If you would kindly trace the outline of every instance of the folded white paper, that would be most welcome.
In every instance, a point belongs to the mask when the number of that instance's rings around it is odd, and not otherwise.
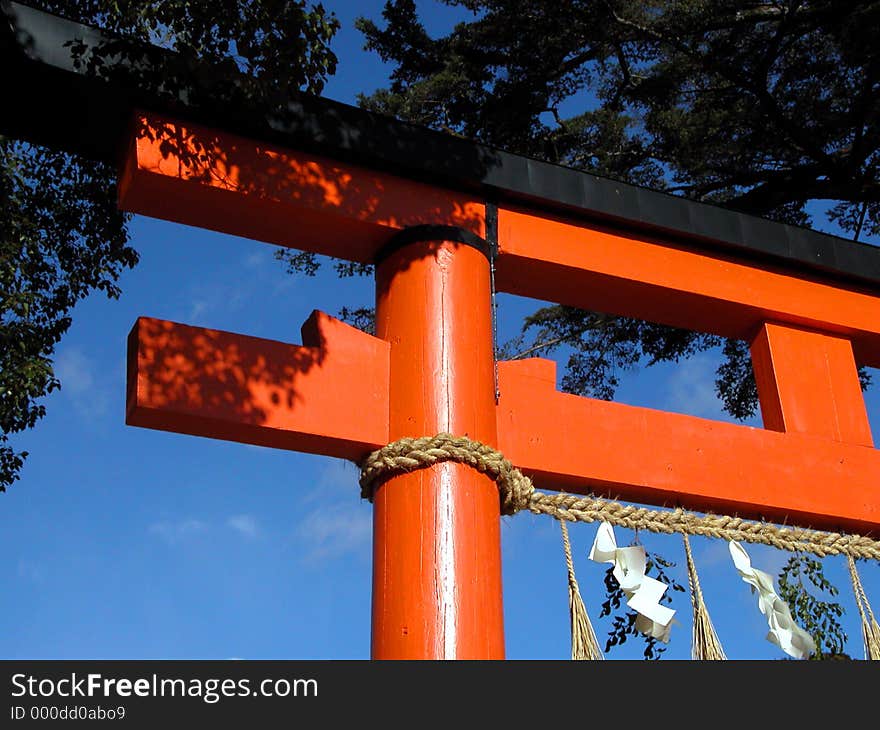
[[[601,522],[589,556],[592,561],[610,563],[614,565],[613,574],[627,598],[627,606],[638,613],[635,625],[637,630],[664,642],[668,642],[675,610],[662,606],[659,602],[667,587],[664,583],[645,575],[647,562],[645,549],[640,546],[618,548],[612,526],[606,522]]]
[[[730,540],[729,548],[735,566],[743,580],[750,585],[753,593],[758,592],[758,601],[760,610],[767,618],[770,629],[766,639],[778,646],[788,655],[798,659],[806,658],[816,651],[815,643],[812,637],[795,623],[791,615],[789,606],[775,593],[773,579],[769,574],[752,567],[749,556],[739,543]]]

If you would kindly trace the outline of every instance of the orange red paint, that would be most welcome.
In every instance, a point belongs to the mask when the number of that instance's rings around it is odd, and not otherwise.
[[[450,431],[497,446],[542,488],[596,493],[637,502],[732,513],[819,528],[874,532],[880,529],[880,456],[873,443],[857,376],[857,363],[880,367],[880,291],[760,261],[693,241],[672,240],[663,232],[550,215],[540,209],[499,206],[496,286],[502,291],[744,339],[750,344],[765,428],[752,428],[558,393],[553,362],[531,360],[498,364],[499,401],[496,405],[488,260],[479,251],[447,241],[420,241],[398,250],[377,266],[377,337],[366,335],[317,313],[303,331],[304,347],[145,319],[140,319],[130,337],[128,423],[356,459],[394,439]],[[469,194],[149,115],[140,116],[120,174],[120,206],[127,210],[355,261],[369,262],[394,233],[412,224],[443,224],[486,235],[484,202]],[[461,465],[446,463],[391,479],[374,493],[373,657],[379,658],[501,658],[503,649],[498,491],[489,479]]]

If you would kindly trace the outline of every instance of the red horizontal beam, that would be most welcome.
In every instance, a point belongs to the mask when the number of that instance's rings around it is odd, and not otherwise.
[[[831,530],[846,530],[864,534],[880,532],[880,452],[873,448],[800,433],[782,433],[565,394],[556,390],[555,362],[538,359],[499,363],[500,402],[497,409],[499,449],[541,488],[597,495],[650,505],[673,506]]]
[[[534,359],[499,363],[500,400],[496,410],[499,448],[513,463],[535,479],[538,488],[599,495],[646,504],[676,506],[813,527],[869,533],[880,529],[880,452],[871,447],[804,433],[782,433],[564,394],[556,390],[555,362]],[[357,460],[389,441],[389,345],[316,311],[303,328],[304,347],[141,317],[130,334],[127,424]]]
[[[643,234],[550,217],[531,210],[498,209],[498,240],[500,251],[495,280],[498,290],[595,311],[627,316],[750,341],[766,321],[791,324],[845,336],[852,341],[856,359],[862,364],[880,366],[880,293],[801,273],[784,270],[765,262],[755,263],[730,255],[678,245]]]
[[[553,216],[538,209],[500,207],[498,213],[498,255],[496,279],[498,290],[611,314],[618,314],[751,341],[766,320],[848,337],[859,363],[880,367],[880,297],[879,292],[768,263],[696,248],[644,233]],[[485,233],[485,203],[465,193],[255,141],[155,115],[142,115],[136,122],[120,177],[119,206],[129,211],[354,261],[372,262],[378,249],[397,231],[413,224],[457,225],[483,237]]]
[[[461,193],[318,156],[278,147],[152,114],[138,116],[122,168],[119,185],[119,207],[127,211],[353,261],[372,262],[376,252],[394,232],[413,224],[438,224],[460,226],[482,237],[484,233],[485,204]]]
[[[127,424],[137,426],[357,460],[388,442],[389,344],[319,312],[314,312],[302,327],[303,346],[140,317],[128,337],[128,365]]]

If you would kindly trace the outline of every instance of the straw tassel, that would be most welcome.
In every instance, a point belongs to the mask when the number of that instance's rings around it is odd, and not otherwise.
[[[687,534],[683,533],[688,575],[693,611],[692,660],[727,660],[708,613],[700,586]]]
[[[564,521],[560,519],[560,523],[568,577],[570,619],[571,633],[571,660],[603,660],[604,656],[599,647],[597,639],[581,597],[574,571],[572,556],[567,527]]]
[[[854,559],[851,555],[847,555],[849,569],[861,621],[865,655],[865,660],[880,660],[880,626],[875,618],[868,601],[857,571]]]

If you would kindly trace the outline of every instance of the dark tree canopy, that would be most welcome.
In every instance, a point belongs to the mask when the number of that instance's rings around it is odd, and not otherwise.
[[[381,25],[365,18],[358,21],[369,47],[394,66],[389,87],[360,100],[364,107],[516,152],[791,224],[822,227],[833,224],[857,241],[880,237],[880,3],[834,0],[443,0],[470,17],[444,37],[432,37],[419,19],[414,0],[388,0]],[[558,354],[568,358],[561,385],[571,392],[609,399],[614,396],[619,372],[637,365],[678,360],[713,347],[721,350],[715,385],[725,410],[741,420],[757,413],[757,395],[747,343],[561,306],[548,306],[527,317],[520,335],[503,348],[504,357]],[[814,658],[844,658],[845,636],[837,620],[842,612],[818,562],[795,554],[780,574],[781,591],[799,622],[813,635],[820,650]],[[615,616],[606,650],[635,634],[633,613]],[[620,604],[614,585],[609,585],[603,616]],[[657,658],[663,649],[646,640],[645,658]]]
[[[129,244],[127,216],[116,209],[116,170],[107,165],[0,136],[0,492],[17,479],[26,453],[16,452],[9,444],[9,436],[33,426],[45,412],[40,398],[60,386],[52,367],[53,350],[70,325],[74,303],[97,289],[112,298],[119,297],[118,276],[138,261],[137,253]],[[121,38],[150,42],[173,50],[182,70],[200,63],[233,67],[245,73],[252,83],[247,93],[278,99],[302,89],[318,93],[337,62],[328,44],[338,25],[334,17],[302,0],[200,0],[163,0],[147,3],[124,0],[31,0],[32,6],[98,27]],[[139,82],[173,94],[176,79],[165,66],[160,70],[142,64]],[[101,56],[82,60],[101,73]]]
[[[421,23],[414,0],[388,0],[383,13],[384,24],[359,19],[368,47],[394,66],[390,86],[360,100],[364,107],[532,156],[792,224],[814,225],[808,203],[825,205],[828,219],[855,239],[880,236],[880,48],[876,42],[880,3],[831,0],[566,0],[551,3],[534,0],[443,0],[473,17],[437,39]],[[611,399],[620,371],[638,364],[674,360],[720,346],[724,355],[715,382],[725,410],[740,419],[756,413],[757,396],[745,343],[562,307],[547,307],[526,320],[521,337],[507,345],[504,355],[566,353],[569,359],[562,386],[573,392]]]
[[[864,216],[860,235],[880,233],[878,163],[880,96],[880,50],[875,42],[880,20],[880,6],[877,2],[720,0],[659,1],[609,0],[546,3],[539,0],[445,0],[474,12],[474,21],[460,24],[448,36],[433,40],[418,20],[413,0],[392,0],[384,7],[385,28],[363,18],[358,22],[369,47],[394,64],[391,87],[363,100],[365,106],[522,153],[635,183],[680,192],[695,199],[721,203],[752,214],[800,224],[809,221],[803,206],[811,199],[839,202],[834,215],[847,220]]]

